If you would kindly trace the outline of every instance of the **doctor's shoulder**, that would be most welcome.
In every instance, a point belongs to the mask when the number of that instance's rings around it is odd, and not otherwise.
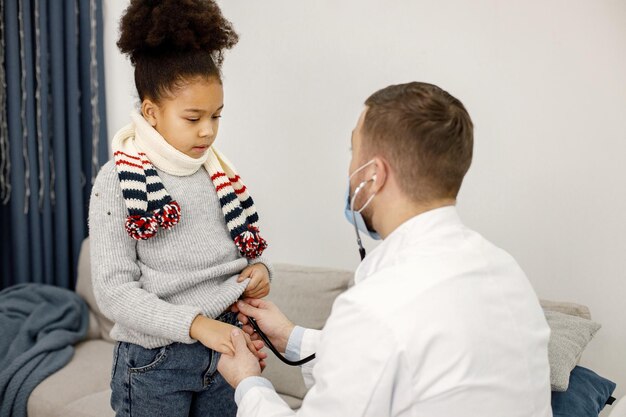
[[[410,263],[405,263],[388,266],[369,275],[339,296],[337,300],[346,302],[357,308],[366,310],[383,319],[413,308],[412,306],[419,302],[420,297],[427,296],[428,289],[437,284],[436,274],[428,272],[429,268],[424,264],[420,267],[416,267]]]

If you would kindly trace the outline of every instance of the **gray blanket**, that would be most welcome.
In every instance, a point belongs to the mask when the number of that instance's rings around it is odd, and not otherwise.
[[[0,416],[26,417],[27,401],[31,392],[41,381],[67,364],[73,355],[74,350],[72,345],[85,337],[88,327],[88,308],[82,299],[75,293],[69,290],[41,284],[21,284],[0,291]]]

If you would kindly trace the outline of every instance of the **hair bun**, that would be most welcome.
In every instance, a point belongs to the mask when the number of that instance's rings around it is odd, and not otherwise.
[[[224,18],[217,4],[211,0],[131,0],[130,4],[120,21],[120,37],[117,44],[121,52],[129,55],[132,63],[141,55],[159,55],[204,50],[214,55],[217,59],[217,64],[221,63],[223,59],[222,50],[231,48],[237,43],[238,37],[229,21]]]

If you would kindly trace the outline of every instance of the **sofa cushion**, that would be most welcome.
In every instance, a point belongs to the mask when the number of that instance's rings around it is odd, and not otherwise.
[[[48,377],[33,390],[28,402],[28,417],[50,417],[54,416],[65,417],[72,415],[62,411],[65,406],[92,393],[103,391],[109,388],[114,344],[101,340],[89,340],[76,345],[74,355],[70,362],[62,369]],[[108,404],[106,409],[111,408]]]
[[[545,311],[546,318],[551,331],[548,348],[550,371],[551,386],[553,391],[565,391],[568,387],[570,374],[576,365],[583,351],[589,342],[600,328],[600,324],[583,318],[552,311]]]
[[[347,289],[353,281],[353,272],[328,268],[306,267],[283,264],[277,264],[273,266],[275,271],[268,299],[276,304],[293,323],[309,328],[322,329],[330,313],[332,305],[336,297]],[[262,375],[271,381],[278,393],[301,400],[307,392],[299,367],[291,367],[281,362],[267,349],[269,355],[266,361],[267,366]],[[300,405],[293,402],[293,406],[297,407]]]
[[[587,306],[575,303],[569,302],[556,301],[546,300],[540,300],[541,307],[546,311],[554,311],[569,315],[577,316],[591,321],[591,316],[589,308]]]
[[[89,239],[85,239],[82,244],[78,264],[78,274],[76,287],[76,291],[87,303],[91,312],[90,317],[90,326],[88,335],[88,339],[101,338],[110,342],[114,342],[109,334],[113,326],[113,322],[104,316],[101,312],[96,302],[93,290],[91,278],[91,269],[90,248]]]
[[[611,396],[616,387],[615,383],[605,378],[586,368],[577,366],[571,371],[569,387],[566,392],[552,392],[551,403],[554,417],[579,417],[596,416],[601,412],[610,396]]]

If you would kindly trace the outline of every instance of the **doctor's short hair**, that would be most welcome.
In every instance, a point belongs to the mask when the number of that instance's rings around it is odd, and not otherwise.
[[[409,198],[421,202],[443,198],[456,198],[465,175],[471,164],[473,149],[473,124],[467,111],[459,100],[435,85],[419,82],[409,83],[389,86],[374,93],[365,102],[367,109],[363,124],[363,150],[369,157],[379,155],[385,157],[392,166],[400,186]]]

